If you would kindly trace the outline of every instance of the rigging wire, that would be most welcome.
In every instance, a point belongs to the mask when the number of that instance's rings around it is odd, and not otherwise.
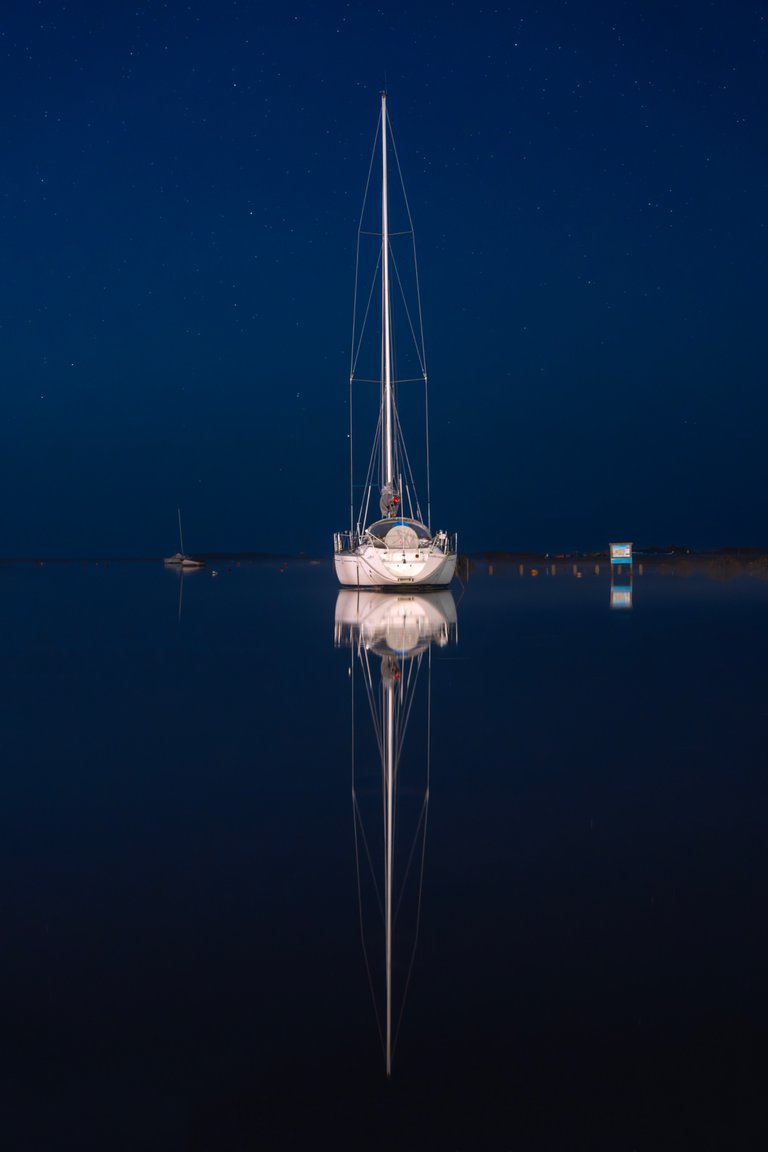
[[[359,338],[355,351],[350,374],[351,378],[359,379],[355,374],[365,331],[367,325],[373,294],[379,275],[379,271],[381,264],[381,249],[380,249],[375,267],[362,324],[360,328]],[[355,309],[356,305],[358,284],[358,275],[356,270],[355,299]],[[376,383],[380,383],[380,380],[370,381]],[[353,343],[356,335],[353,331]]]
[[[371,493],[373,486],[373,476],[380,452],[381,434],[381,410],[379,410],[379,416],[372,449],[369,460],[368,469],[364,486],[360,509],[360,523],[364,526],[367,522]]]
[[[360,236],[362,235],[362,224],[365,212],[377,145],[381,128],[381,113],[380,111],[373,144],[363,198],[357,236],[355,278],[355,289],[353,307],[352,342],[352,359],[350,375],[354,375],[354,357],[356,322],[357,290],[359,279]]]
[[[409,967],[404,985],[400,1011],[393,1038],[392,1051],[393,1056],[398,1040],[414,966],[420,928],[420,924],[426,852],[427,827],[430,792],[431,748],[431,645],[428,654],[427,720],[427,744],[426,787],[422,810],[423,825],[421,866],[419,876],[418,895],[413,945]]]
[[[418,305],[419,327],[421,347],[421,358],[426,374],[426,360],[421,299],[415,241],[415,232],[404,181],[394,136],[391,129],[391,118],[387,117],[390,121],[390,138],[397,166],[400,183],[410,228],[409,233],[412,239],[415,278],[416,282],[416,292]]]
[[[401,297],[405,313],[411,333],[419,364],[422,372],[422,376],[426,376],[426,365],[423,356],[423,348],[419,344],[413,324],[405,292],[400,275],[399,269],[393,252],[390,249],[390,255]]]
[[[360,863],[358,829],[363,842],[370,869],[377,901],[383,915],[383,909],[364,826],[357,799],[356,782],[355,731],[354,648],[351,650],[350,665],[352,701],[351,718],[352,752],[352,786],[353,820],[360,931],[361,941],[376,1022],[382,1049],[386,1055],[384,1037],[366,942],[363,915],[362,886]],[[368,676],[370,679],[370,669],[368,665]]]
[[[364,216],[373,168],[377,143],[379,138],[382,117],[380,112],[371,153],[357,235],[355,266],[355,284],[353,302],[352,332],[349,395],[349,427],[350,515],[350,534],[354,529],[354,452],[353,389],[352,385],[355,365],[355,338],[357,311],[357,300],[359,277],[360,240],[362,223]],[[364,321],[365,322],[370,305],[370,296]],[[372,284],[371,295],[373,290]]]
[[[426,463],[427,513],[427,527],[431,530],[431,482],[429,420],[428,395],[428,374],[426,364],[426,356],[418,263],[416,248],[415,232],[395,139],[390,126],[390,137],[395,158],[410,228],[414,269],[421,350],[421,364],[424,375],[425,403],[425,449]]]
[[[396,419],[397,438],[399,449],[404,457],[406,468],[406,476],[410,481],[414,494],[416,507],[418,515],[418,519],[421,519],[420,503],[418,497],[418,491],[416,485],[399,418],[399,414],[396,409],[395,415]]]

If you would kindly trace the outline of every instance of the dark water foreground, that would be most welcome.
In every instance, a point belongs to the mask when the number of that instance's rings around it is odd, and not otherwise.
[[[768,582],[634,572],[631,607],[612,608],[608,571],[547,570],[478,564],[427,646],[420,616],[398,650],[396,629],[356,626],[350,605],[340,614],[330,567],[273,563],[207,570],[185,578],[180,621],[178,577],[157,565],[2,569],[2,754],[0,810],[0,1143],[4,1149],[234,1149],[339,1147],[456,1149],[764,1147],[768,860]],[[411,703],[401,714],[394,874],[397,885],[391,964],[396,1040],[390,1081],[385,1076],[381,708],[394,699]],[[356,742],[356,807],[352,805],[352,739]]]

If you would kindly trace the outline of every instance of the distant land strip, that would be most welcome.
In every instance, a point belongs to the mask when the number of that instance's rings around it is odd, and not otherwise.
[[[0,565],[33,565],[37,566],[56,565],[98,565],[103,566],[125,564],[164,564],[166,558],[161,556],[92,556],[70,557],[40,556],[36,557],[0,557]],[[301,553],[293,554],[254,552],[236,552],[218,553],[197,552],[187,554],[188,558],[208,564],[221,563],[294,563],[319,564],[325,561],[326,557],[311,557]]]
[[[698,550],[683,546],[633,548],[634,565],[660,574],[685,576],[699,573],[722,579],[743,575],[768,579],[768,548],[731,546],[716,549]],[[563,552],[497,550],[469,552],[460,556],[457,573],[463,581],[482,566],[554,568],[558,565],[576,567],[610,567],[608,550]],[[316,556],[299,553],[241,552],[196,552],[188,556],[208,567],[240,565],[298,565],[317,566],[330,565],[331,555]],[[48,556],[0,557],[0,566],[95,566],[164,564],[165,557],[146,555],[142,556],[96,556],[64,557]]]
[[[717,580],[725,580],[740,576],[747,576],[768,580],[768,548],[730,546],[721,549],[697,550],[690,548],[664,548],[633,549],[633,567],[641,572],[653,572],[660,575],[681,576],[705,575]],[[565,573],[572,569],[587,571],[591,568],[607,571],[611,568],[609,552],[527,553],[492,551],[467,557],[465,562],[467,577],[478,561],[492,568],[529,567],[535,575],[537,569],[554,573],[558,568]]]

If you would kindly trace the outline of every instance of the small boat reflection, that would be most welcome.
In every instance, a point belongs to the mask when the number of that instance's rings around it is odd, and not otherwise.
[[[182,619],[183,599],[184,582],[185,578],[193,575],[201,570],[203,564],[196,564],[192,566],[182,565],[173,567],[166,562],[166,567],[170,568],[178,573],[179,588],[178,599],[178,622],[180,625]]]
[[[392,1061],[415,958],[420,918],[430,781],[432,644],[444,647],[457,640],[457,613],[453,597],[449,591],[412,595],[346,590],[338,594],[335,617],[335,646],[349,647],[352,706],[352,803],[362,945],[388,1076],[392,1070]],[[373,725],[358,723],[356,682],[362,685]],[[395,948],[395,933],[401,948]]]

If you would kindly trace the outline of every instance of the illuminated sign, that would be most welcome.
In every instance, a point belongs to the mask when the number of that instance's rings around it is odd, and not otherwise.
[[[632,564],[632,543],[612,543],[610,546],[610,556],[611,564]]]

